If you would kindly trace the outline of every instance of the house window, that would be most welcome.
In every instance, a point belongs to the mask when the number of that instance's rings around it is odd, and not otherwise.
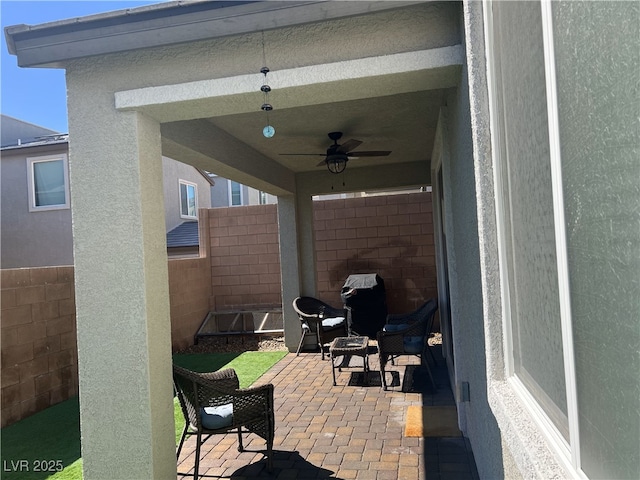
[[[558,236],[558,203],[554,188],[556,161],[551,152],[545,71],[548,67],[545,51],[541,4],[536,2],[495,2],[490,2],[491,18],[490,34],[493,54],[490,60],[490,86],[493,147],[496,163],[496,183],[500,257],[505,321],[505,363],[514,388],[533,412],[546,435],[562,451],[568,454],[572,438],[569,419],[576,405],[568,403],[572,379],[565,376],[570,345],[566,333],[562,289],[567,278],[559,277],[558,266],[563,261],[557,257],[558,246],[564,239]]]
[[[263,191],[259,191],[259,203],[260,205],[264,205],[267,204],[267,193]]]
[[[69,188],[67,158],[65,154],[57,155],[27,158],[29,206],[29,211],[35,211],[61,209],[68,209],[70,205],[69,196]]]
[[[181,218],[192,219],[197,219],[197,185],[183,180],[179,180],[180,192]]]
[[[243,204],[242,193],[242,186],[240,183],[229,180],[229,204],[232,206],[239,206]]]
[[[484,3],[492,145],[495,164],[496,205],[504,319],[505,363],[509,384],[525,405],[554,453],[575,478],[635,478],[640,466],[638,415],[638,372],[637,297],[637,242],[629,241],[638,222],[637,211],[625,207],[637,204],[637,153],[627,147],[637,138],[633,115],[624,116],[628,91],[638,75],[627,67],[637,51],[629,49],[617,57],[601,45],[599,25],[617,25],[612,38],[627,38],[638,24],[627,20],[637,14],[637,6],[621,2],[619,8],[607,10],[604,2],[593,3],[593,9],[579,14],[560,2],[512,2],[490,1]],[[606,98],[592,94],[607,90]],[[608,72],[601,77],[590,72]]]

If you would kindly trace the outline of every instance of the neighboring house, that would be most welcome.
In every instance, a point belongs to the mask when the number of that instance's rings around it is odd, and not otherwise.
[[[167,248],[169,256],[197,255],[199,251],[198,224],[198,212],[200,208],[211,208],[210,189],[214,187],[214,181],[207,173],[199,169],[163,156],[163,174],[164,188],[165,220],[167,235]]]
[[[260,205],[277,203],[277,197],[264,191],[258,190],[239,183],[235,181],[220,177],[214,174],[209,174],[214,181],[214,185],[211,188],[211,207],[222,207],[252,205]]]
[[[0,117],[0,123],[1,147],[21,145],[23,143],[31,143],[37,140],[43,140],[46,136],[60,135],[60,133],[50,129],[29,123],[25,121],[2,114]]]
[[[301,329],[291,303],[297,295],[317,295],[316,264],[338,262],[336,250],[358,240],[358,229],[394,230],[394,225],[363,224],[349,209],[317,213],[318,221],[355,224],[349,238],[327,239],[323,252],[314,250],[313,195],[433,186],[433,212],[403,212],[412,225],[402,233],[409,242],[413,232],[434,231],[444,355],[455,396],[459,427],[472,446],[480,479],[555,478],[636,479],[640,470],[640,247],[638,90],[640,2],[540,1],[468,1],[458,2],[173,2],[39,25],[7,27],[7,45],[22,67],[65,68],[73,145],[71,183],[81,186],[95,180],[97,168],[112,172],[87,189],[71,188],[74,211],[74,240],[94,247],[76,251],[78,342],[83,465],[87,478],[176,478],[175,440],[171,398],[170,311],[160,217],[149,213],[163,186],[148,175],[162,154],[277,196],[279,253],[281,292],[286,345],[295,352]],[[391,151],[388,156],[355,160],[340,176],[331,174],[310,156],[327,149],[327,133],[340,130],[364,142],[363,151]],[[265,140],[259,73],[267,62],[276,136]],[[265,247],[231,216],[224,227],[244,232],[257,251]],[[214,265],[210,268],[249,270],[263,265]],[[132,230],[123,246],[122,233],[128,226],[144,225]],[[325,163],[343,161],[343,155],[327,155]],[[384,204],[369,207],[394,216]],[[118,252],[118,263],[99,253]],[[224,245],[220,248],[241,251],[246,245]]]
[[[1,188],[0,265],[2,269],[9,268],[62,265],[73,265],[72,223],[68,171],[68,136],[3,115],[1,119],[2,141],[0,164]]]
[[[2,140],[1,155],[1,268],[11,268],[68,265],[74,264],[73,254],[72,221],[68,169],[69,140],[67,135],[3,115],[1,119]],[[198,254],[197,226],[197,219],[198,208],[210,208],[209,188],[213,185],[210,177],[194,167],[163,157],[164,200],[168,255]]]

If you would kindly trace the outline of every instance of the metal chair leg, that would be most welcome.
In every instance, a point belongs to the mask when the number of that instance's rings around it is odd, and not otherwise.
[[[300,352],[306,336],[304,332],[302,332],[301,338],[299,344],[299,345],[296,352],[296,356],[298,356]]]
[[[438,364],[432,351],[428,344],[427,345],[425,348],[428,353],[429,356],[433,362],[433,363],[436,367]]]
[[[184,441],[186,437],[188,429],[188,421],[183,431],[179,445],[177,451],[176,456],[178,460],[179,458],[179,457],[181,450],[183,446]]]
[[[421,356],[420,355],[421,360],[421,364],[425,367],[430,378],[430,380],[435,391],[436,390],[437,392],[437,387],[430,368],[428,363],[426,360],[424,350]],[[427,348],[429,347],[424,347]]]
[[[305,339],[307,335],[310,331],[309,327],[303,324],[302,326],[302,330],[300,342],[298,348],[296,352],[296,356],[298,356],[300,352]]]
[[[195,458],[194,473],[194,480],[198,480],[199,467],[200,455],[200,450],[202,441],[201,440],[201,434],[199,431],[197,434],[196,454]]]

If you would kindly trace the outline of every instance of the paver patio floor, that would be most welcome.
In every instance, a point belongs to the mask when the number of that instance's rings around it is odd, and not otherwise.
[[[348,368],[336,373],[338,386],[333,385],[330,360],[321,360],[319,353],[288,354],[256,383],[273,383],[275,387],[275,413],[274,470],[268,474],[264,457],[265,442],[255,435],[246,436],[245,447],[251,451],[237,452],[237,435],[214,436],[202,446],[200,473],[214,478],[235,479],[271,478],[276,479],[319,479],[330,478],[368,480],[400,479],[407,480],[447,480],[451,479],[474,480],[478,477],[469,441],[463,437],[408,437],[404,435],[408,406],[455,406],[454,398],[448,382],[444,361],[437,346],[433,348],[439,367],[431,367],[439,390],[435,393],[430,386],[425,371],[417,368],[419,359],[405,356],[394,365],[388,365],[387,378],[390,390],[381,389],[377,353],[369,356],[371,371],[369,386],[364,386],[361,368]],[[195,437],[185,442],[178,466],[178,479],[192,478],[193,473]],[[352,364],[363,361],[358,357],[352,357]]]

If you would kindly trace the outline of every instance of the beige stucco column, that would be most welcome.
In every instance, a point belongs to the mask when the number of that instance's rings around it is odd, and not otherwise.
[[[301,283],[300,290],[300,295],[317,296],[317,277],[315,257],[315,242],[314,229],[313,206],[312,196],[298,193],[296,197],[297,214],[297,220],[298,224],[297,228],[298,234],[300,266],[301,271],[300,278]]]
[[[284,320],[285,342],[290,351],[295,351],[298,345],[301,333],[299,320],[292,307],[292,302],[298,295],[315,295],[316,285],[315,266],[313,244],[313,235],[312,202],[311,197],[300,198],[292,195],[290,196],[278,196],[278,213],[281,273],[282,303]]]
[[[176,479],[175,441],[171,375],[170,325],[159,123],[136,112],[117,113],[113,107],[113,96],[71,75],[69,79],[70,166],[73,218],[81,428],[84,479]]]

